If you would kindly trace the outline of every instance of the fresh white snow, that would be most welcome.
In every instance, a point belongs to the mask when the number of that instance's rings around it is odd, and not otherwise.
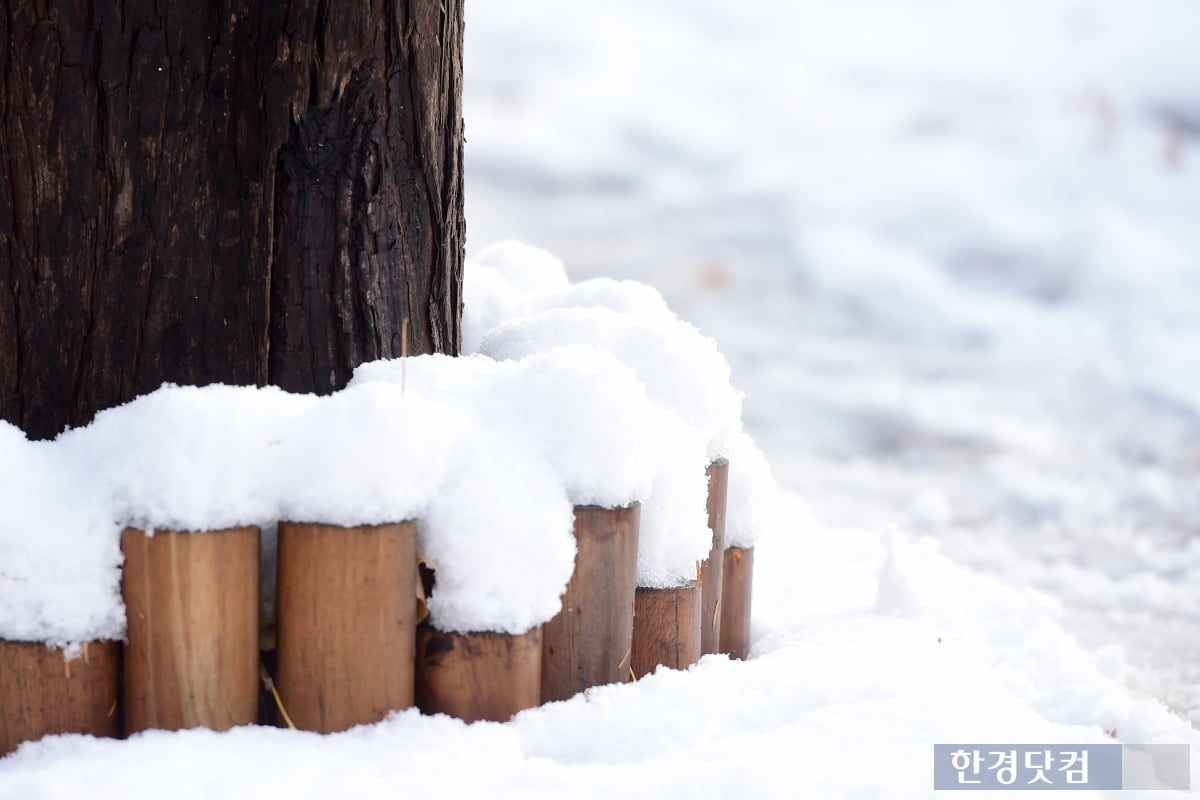
[[[757,544],[753,658],[742,664],[711,656],[686,673],[665,672],[528,712],[503,725],[399,714],[381,724],[329,737],[267,729],[144,734],[125,742],[53,737],[0,761],[0,798],[387,797],[426,791],[453,797],[932,798],[932,744],[966,741],[1200,743],[1200,430],[1200,77],[1200,7],[1189,0],[949,0],[821,2],[817,0],[623,0],[570,7],[544,0],[469,5],[467,27],[468,221],[477,268],[465,294],[479,316],[465,326],[468,349],[479,350],[491,328],[518,317],[601,316],[614,302],[561,300],[571,278],[591,292],[631,277],[655,287],[728,358],[747,430],[764,450],[783,491],[776,506],[748,506],[775,524]],[[0,461],[0,481],[69,509],[100,490],[92,472],[50,473],[55,445],[29,444],[0,425],[0,454],[19,453],[26,471]],[[70,532],[29,523],[46,549],[93,522],[79,512]],[[667,314],[657,293],[639,290],[641,317]],[[482,244],[511,237],[539,244],[561,257],[508,244],[488,252]],[[104,583],[105,572],[61,578]],[[540,412],[557,426],[549,392]],[[731,484],[743,458],[731,452]]]
[[[190,531],[257,525],[266,528],[266,606],[270,608],[272,525],[284,520],[351,526],[419,519],[418,554],[437,573],[437,587],[428,604],[432,622],[444,630],[522,633],[554,616],[573,567],[572,505],[644,506],[637,577],[642,586],[671,587],[693,579],[712,542],[707,523],[705,466],[714,458],[739,454],[754,482],[739,481],[731,507],[754,509],[738,518],[736,538],[746,544],[772,522],[766,514],[775,485],[760,453],[740,427],[740,395],[729,385],[730,368],[711,340],[672,314],[652,289],[633,282],[571,285],[558,265],[533,248],[513,243],[493,247],[483,255],[508,263],[502,270],[469,264],[466,322],[483,333],[482,355],[416,357],[363,364],[347,388],[328,397],[289,394],[274,388],[169,386],[99,415],[93,423],[48,442],[30,443],[5,423],[6,465],[15,478],[0,488],[0,549],[6,556],[0,579],[0,637],[65,644],[124,636],[117,539],[123,526]],[[490,313],[507,301],[511,307],[488,326],[476,320],[476,304]],[[537,301],[565,307],[520,316]],[[476,269],[488,276],[483,287],[474,287]],[[546,298],[546,288],[556,286],[563,296]],[[50,490],[63,481],[57,500]]]

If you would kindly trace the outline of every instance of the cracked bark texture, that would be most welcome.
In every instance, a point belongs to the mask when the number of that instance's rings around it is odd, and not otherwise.
[[[43,439],[164,383],[274,384],[291,391],[332,392],[345,384],[355,366],[366,360],[399,356],[405,318],[410,352],[458,353],[460,343],[463,222],[461,97],[463,5],[455,0],[0,0],[0,205],[0,417]]]

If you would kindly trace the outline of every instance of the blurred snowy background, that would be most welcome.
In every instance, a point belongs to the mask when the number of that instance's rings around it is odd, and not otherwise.
[[[1200,721],[1200,45],[1200,5],[1191,0],[818,1],[614,0],[599,5],[507,0],[468,4],[466,99],[469,253],[497,238],[518,237],[560,254],[574,279],[603,275],[636,278],[661,288],[674,308],[720,342],[746,395],[746,421],[785,487],[802,496],[822,538],[856,530],[935,536],[951,559],[1061,600],[1061,622],[1088,650],[1124,654],[1128,682],[1194,722]]]

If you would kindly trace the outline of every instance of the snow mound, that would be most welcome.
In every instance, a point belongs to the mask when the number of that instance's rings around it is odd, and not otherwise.
[[[574,564],[573,505],[616,507],[643,502],[638,581],[644,586],[673,586],[691,579],[708,550],[705,465],[722,454],[746,461],[745,476],[733,465],[729,521],[735,542],[746,545],[768,524],[772,482],[764,461],[740,427],[740,395],[729,385],[729,367],[712,342],[675,316],[655,290],[634,282],[594,281],[571,285],[560,261],[537,247],[506,241],[485,249],[467,270],[465,327],[479,342],[478,353],[464,357],[424,356],[363,364],[345,389],[326,397],[290,394],[277,388],[168,386],[98,415],[93,423],[48,442],[29,442],[16,427],[0,423],[0,571],[0,638],[61,644],[123,636],[119,536],[122,528],[193,531],[256,525],[265,528],[265,596],[271,587],[272,525],[283,520],[350,526],[419,519],[419,553],[436,571],[437,584],[428,609],[442,630],[523,632],[555,615]]]

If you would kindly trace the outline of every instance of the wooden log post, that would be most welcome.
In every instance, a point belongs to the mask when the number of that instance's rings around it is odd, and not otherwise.
[[[79,733],[115,738],[120,732],[118,700],[120,643],[113,641],[97,641],[84,644],[82,655],[66,661],[63,650],[34,642],[0,641],[0,757],[14,751],[22,742],[35,740],[51,734]]]
[[[696,582],[681,587],[662,589],[639,587],[636,592],[632,660],[632,669],[637,679],[652,672],[660,665],[676,669],[686,669],[701,657],[701,588]]]
[[[708,485],[707,508],[709,527],[712,533],[712,542],[709,555],[702,564],[700,578],[702,599],[701,622],[701,653],[706,654],[719,652],[725,542],[725,524],[728,488],[729,461],[721,457],[707,467]]]
[[[749,653],[754,553],[754,548],[729,547],[725,551],[720,633],[720,651],[736,659],[746,659]]]
[[[157,532],[151,536],[130,527],[121,534],[125,561],[122,589],[127,611],[128,628],[124,662],[125,727],[128,733],[154,728],[173,730],[200,726],[220,730],[255,722],[258,714],[259,647],[259,530],[254,526],[215,532]]]
[[[541,626],[519,635],[485,632],[464,634],[440,632],[428,624],[421,624],[417,631],[416,702],[423,714],[445,713],[468,722],[483,720],[505,722],[519,711],[539,705],[542,657]]]
[[[284,708],[297,728],[328,733],[382,720],[389,712],[413,705],[416,610],[416,524],[411,522],[355,528],[282,522],[279,527],[277,602],[277,685]]]
[[[626,508],[606,509],[593,506],[575,508],[574,530],[577,546],[574,572],[562,598],[563,609],[542,627],[541,702],[564,700],[592,686],[629,680],[633,631],[633,617],[637,572],[637,546],[641,505],[635,504]]]

